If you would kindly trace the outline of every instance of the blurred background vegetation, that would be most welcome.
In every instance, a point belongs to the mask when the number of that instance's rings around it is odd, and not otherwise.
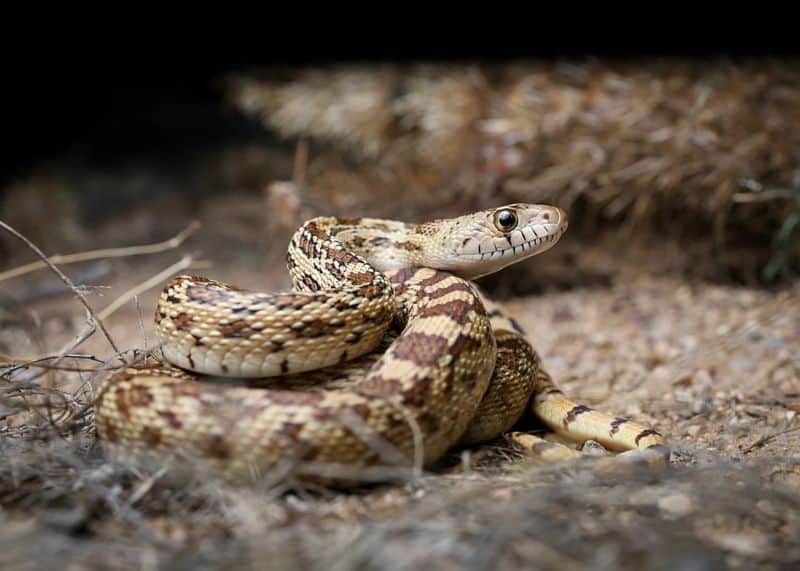
[[[677,271],[683,276],[751,284],[777,284],[796,275],[800,260],[800,70],[796,60],[659,60],[639,61],[331,65],[311,67],[220,70],[199,90],[175,86],[165,89],[110,89],[96,121],[76,130],[67,150],[6,177],[0,195],[0,216],[53,252],[88,247],[99,235],[80,228],[119,229],[122,216],[129,242],[168,235],[200,211],[234,223],[210,230],[236,242],[259,240],[281,253],[291,231],[307,216],[323,213],[382,216],[416,220],[517,201],[554,203],[567,209],[572,217],[568,242],[552,260],[554,283],[561,268],[587,276],[612,271],[599,260],[609,251],[655,270]],[[40,224],[43,210],[59,218],[59,225]],[[9,247],[0,250],[3,263],[10,263]]]

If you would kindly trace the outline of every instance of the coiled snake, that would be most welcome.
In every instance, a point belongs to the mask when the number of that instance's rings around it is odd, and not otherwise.
[[[614,450],[638,449],[668,457],[669,450],[658,432],[571,402],[553,384],[518,325],[500,307],[481,294],[472,280],[551,248],[567,228],[566,212],[547,205],[514,204],[453,218],[414,224],[382,219],[317,217],[304,223],[291,238],[287,259],[294,290],[270,294],[247,291],[213,280],[192,276],[177,276],[164,286],[156,311],[157,330],[166,364],[128,368],[110,376],[99,390],[95,409],[98,434],[114,457],[122,460],[171,457],[194,458],[228,478],[254,478],[286,465],[305,478],[332,478],[379,466],[431,465],[454,446],[483,442],[505,433],[528,411],[554,431],[576,440],[593,439]]]

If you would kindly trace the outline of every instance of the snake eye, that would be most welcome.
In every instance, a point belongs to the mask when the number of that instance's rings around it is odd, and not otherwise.
[[[500,209],[494,213],[494,224],[497,229],[502,232],[509,232],[517,226],[518,222],[518,218],[515,212],[509,209]]]

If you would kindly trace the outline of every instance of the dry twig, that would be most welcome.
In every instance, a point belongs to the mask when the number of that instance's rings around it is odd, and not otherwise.
[[[5,223],[0,220],[0,227],[26,244],[42,261],[49,268],[69,287],[78,298],[86,309],[92,319],[100,328],[109,343],[115,352],[119,351],[116,345],[104,325],[101,318],[98,317],[86,298],[75,285],[70,278],[63,273],[40,249],[27,238]]]
[[[54,264],[69,264],[103,258],[116,258],[158,253],[174,249],[180,245],[200,228],[200,222],[194,221],[189,226],[173,237],[165,241],[153,244],[124,247],[101,249],[65,255],[54,255],[48,259]],[[48,266],[45,261],[37,261],[5,271],[0,273],[0,281],[11,279]]]
[[[186,255],[182,259],[166,268],[154,276],[130,289],[121,295],[102,310],[98,314],[101,319],[105,319],[115,312],[124,305],[134,298],[160,284],[174,273],[181,271],[191,266],[194,261],[192,255]]]

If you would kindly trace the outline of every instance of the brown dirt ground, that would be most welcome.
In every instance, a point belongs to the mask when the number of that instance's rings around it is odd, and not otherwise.
[[[75,413],[90,397],[74,392],[84,379],[73,373],[53,373],[21,387],[22,371],[4,379],[0,455],[0,564],[1,568],[138,569],[379,569],[444,568],[641,569],[789,568],[800,560],[800,284],[773,290],[728,286],[687,278],[676,270],[676,246],[667,244],[611,250],[607,243],[583,244],[566,240],[553,251],[486,281],[491,290],[505,297],[566,394],[594,407],[649,423],[667,436],[674,448],[673,466],[662,472],[601,470],[593,457],[569,465],[539,466],[502,440],[468,451],[456,451],[439,468],[414,481],[366,488],[345,494],[325,490],[287,491],[281,484],[237,489],[199,473],[191,482],[170,483],[158,475],[108,465],[92,436],[91,411],[71,424],[56,416],[60,430],[26,407],[49,393],[54,411]],[[87,296],[97,309],[191,251],[212,264],[196,270],[246,287],[272,289],[288,285],[280,260],[281,238],[265,238],[263,200],[257,192],[205,198],[196,209],[144,214],[133,207],[125,213],[129,231],[94,228],[102,245],[131,244],[140,235],[165,237],[196,215],[204,224],[204,232],[174,252],[110,263],[110,267],[88,264],[72,269],[71,276],[91,268],[106,272]],[[3,304],[0,352],[16,360],[57,350],[84,326],[84,315],[76,300],[63,296],[31,302],[18,301],[54,284],[52,275],[42,272],[9,283],[3,294],[17,301]],[[140,348],[153,339],[151,317],[157,289],[141,296],[143,327],[132,303],[107,319],[108,330],[121,350]],[[112,352],[98,333],[80,346],[80,353],[107,359]]]

